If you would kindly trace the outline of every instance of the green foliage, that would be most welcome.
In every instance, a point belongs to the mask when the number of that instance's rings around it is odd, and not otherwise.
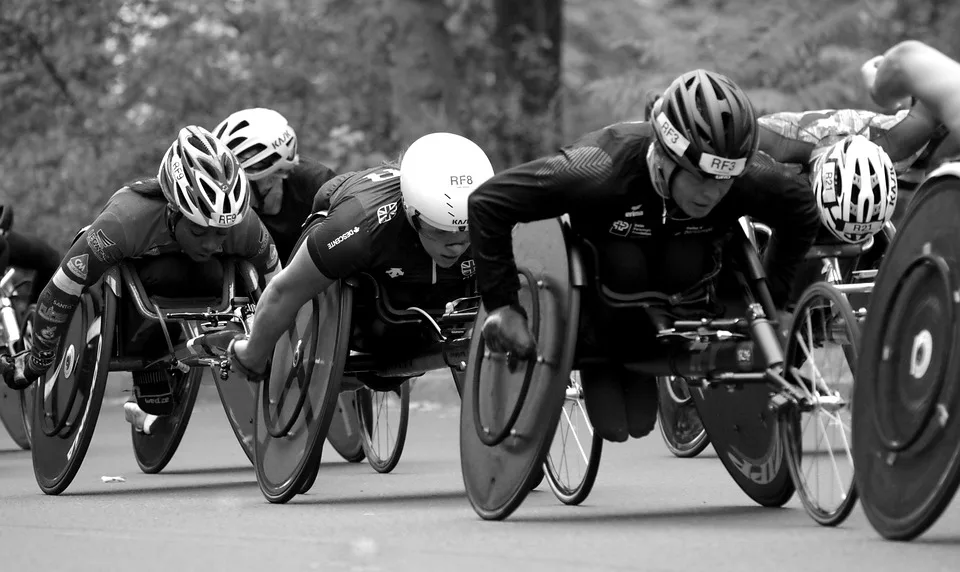
[[[302,154],[345,172],[395,157],[416,135],[440,129],[463,133],[483,146],[499,169],[614,121],[639,117],[646,89],[662,89],[679,73],[698,66],[725,72],[746,87],[762,112],[848,106],[872,107],[858,79],[861,62],[905,38],[919,38],[953,55],[960,53],[960,5],[949,0],[719,0],[563,0],[563,84],[559,93],[551,92],[549,46],[543,35],[509,27],[504,13],[517,5],[490,0],[4,0],[0,15],[0,174],[0,201],[16,205],[18,224],[63,249],[76,230],[94,217],[110,194],[130,179],[155,173],[161,155],[183,125],[194,122],[211,129],[230,112],[249,106],[269,106],[286,115],[298,132]]]

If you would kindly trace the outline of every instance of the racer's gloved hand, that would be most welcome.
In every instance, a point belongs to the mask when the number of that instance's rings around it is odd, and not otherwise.
[[[14,390],[22,390],[32,385],[34,381],[43,375],[44,371],[38,371],[32,367],[32,362],[30,352],[22,352],[12,358],[9,356],[3,356],[0,360],[0,369],[3,379],[7,386]]]
[[[246,335],[237,335],[229,344],[227,348],[226,355],[229,360],[231,370],[235,371],[246,377],[249,382],[257,383],[263,381],[269,373],[270,366],[269,361],[262,371],[258,371],[247,365],[239,356],[244,354],[244,350],[246,349],[247,339]]]
[[[508,365],[511,371],[516,370],[517,360],[530,360],[536,358],[536,343],[529,329],[525,312],[517,306],[501,306],[490,313],[483,324],[482,332],[487,348],[493,352],[507,353],[509,356]]]

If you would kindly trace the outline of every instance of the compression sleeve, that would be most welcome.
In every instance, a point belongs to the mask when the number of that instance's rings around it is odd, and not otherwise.
[[[60,339],[65,334],[72,316],[78,305],[81,293],[99,280],[108,269],[130,255],[127,248],[128,238],[116,214],[105,210],[72,245],[51,279],[41,293],[38,299],[34,325],[33,344],[31,349],[30,366],[36,372],[46,371],[53,363]]]
[[[239,239],[238,245],[225,248],[226,253],[241,256],[252,264],[264,282],[268,282],[281,268],[278,252],[271,235],[255,212],[251,210],[247,217],[243,220],[235,232]]]
[[[802,176],[789,176],[783,168],[765,156],[759,155],[745,176],[738,180],[741,190],[740,205],[744,214],[769,225],[774,233],[767,248],[764,263],[771,295],[778,308],[782,308],[789,302],[788,298],[797,270],[815,241],[821,223],[814,195]]]
[[[609,154],[602,141],[592,137],[589,142],[564,148],[555,154],[511,168],[492,177],[471,194],[468,201],[469,232],[477,268],[478,288],[486,308],[491,311],[498,307],[518,303],[519,282],[512,244],[512,230],[515,224],[558,217],[572,211],[595,209],[606,201],[625,194],[630,180],[624,180],[622,184],[612,184],[617,170],[616,164],[625,164]],[[632,160],[632,164],[646,165],[641,156]],[[626,173],[620,173],[621,177],[631,177]]]

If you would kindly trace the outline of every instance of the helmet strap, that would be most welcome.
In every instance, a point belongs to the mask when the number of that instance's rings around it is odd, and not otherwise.
[[[171,238],[176,239],[175,230],[177,224],[183,216],[182,212],[168,204],[166,208],[165,219],[166,225]]]

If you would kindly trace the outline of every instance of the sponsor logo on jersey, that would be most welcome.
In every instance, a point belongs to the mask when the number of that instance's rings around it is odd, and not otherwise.
[[[360,230],[358,226],[356,226],[348,230],[338,237],[332,241],[327,243],[328,249],[329,251],[352,236],[358,233]]]
[[[39,303],[37,310],[37,314],[42,318],[49,322],[58,324],[67,322],[68,314],[64,312],[58,312],[45,303]]]
[[[684,235],[699,234],[705,234],[713,231],[713,226],[688,226],[684,228],[683,233]]]
[[[383,224],[393,219],[397,213],[397,201],[380,207],[377,209],[378,224]]]
[[[472,259],[462,262],[460,266],[462,275],[468,278],[474,276],[476,270],[475,265],[475,261]]]
[[[88,254],[81,254],[70,259],[67,263],[67,267],[74,275],[78,280],[85,281],[88,275]]]
[[[402,268],[391,268],[385,271],[387,275],[391,278],[396,278],[404,275]]]
[[[631,228],[630,233],[631,236],[652,236],[652,230],[649,228],[641,224],[634,223]]]
[[[644,205],[637,205],[630,208],[632,209],[624,214],[625,218],[639,217],[645,215],[642,206]]]
[[[627,236],[629,233],[632,225],[626,221],[618,220],[613,222],[609,230],[610,234],[621,236]]]
[[[101,228],[92,233],[88,232],[86,238],[87,243],[94,254],[101,262],[113,263],[119,261],[119,255],[115,252],[107,252],[110,248],[116,246],[116,243],[107,236]]]

